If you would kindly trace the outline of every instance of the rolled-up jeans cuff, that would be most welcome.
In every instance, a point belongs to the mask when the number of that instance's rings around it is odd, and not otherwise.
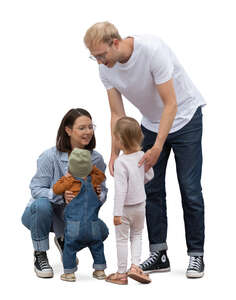
[[[150,252],[154,252],[159,251],[167,250],[168,248],[166,243],[162,243],[158,244],[150,244],[149,249],[150,247]]]
[[[48,239],[40,240],[41,241],[32,240],[34,249],[36,251],[47,251],[49,248],[49,239],[47,238]]]
[[[190,256],[203,256],[204,254],[204,252],[200,252],[194,251],[196,252],[189,252],[187,253],[189,257]]]
[[[105,270],[107,268],[106,264],[93,264],[93,268],[96,270]]]
[[[76,267],[68,269],[64,269],[64,273],[66,274],[70,273],[68,274],[73,273],[77,271],[77,265]]]

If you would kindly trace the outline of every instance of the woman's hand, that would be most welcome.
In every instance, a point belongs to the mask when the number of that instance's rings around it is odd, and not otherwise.
[[[70,203],[71,201],[75,196],[74,196],[73,192],[69,191],[65,191],[64,196],[64,197],[66,204]]]
[[[122,224],[121,216],[114,216],[114,225],[116,226]]]
[[[100,198],[101,190],[101,185],[98,185],[96,188],[96,192],[98,196],[98,198]]]

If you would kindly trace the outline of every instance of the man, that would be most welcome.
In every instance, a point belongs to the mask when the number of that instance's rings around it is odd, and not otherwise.
[[[146,206],[146,213],[148,233],[150,246],[150,257],[140,265],[144,272],[170,271],[169,260],[166,253],[167,249],[166,239],[167,229],[165,178],[166,167],[171,148],[174,152],[178,179],[182,198],[187,246],[190,259],[186,274],[187,277],[202,277],[204,273],[203,251],[204,241],[204,206],[201,188],[202,151],[201,147],[202,127],[202,118],[201,107],[206,103],[169,47],[159,38],[152,36],[132,36],[122,39],[114,25],[108,22],[103,22],[95,24],[87,30],[84,40],[85,44],[91,53],[90,57],[98,62],[101,79],[107,91],[111,113],[111,123],[112,143],[111,156],[109,164],[109,172],[113,175],[114,162],[119,154],[116,148],[113,138],[113,129],[117,120],[125,115],[122,94],[139,109],[143,116],[142,123],[142,129],[144,136],[143,148],[145,153],[139,164],[145,164],[146,171],[153,165],[155,177],[146,186],[147,201]]]

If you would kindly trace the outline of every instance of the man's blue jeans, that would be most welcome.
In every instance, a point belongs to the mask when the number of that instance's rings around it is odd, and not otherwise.
[[[148,232],[150,247],[150,251],[159,251],[167,249],[166,239],[167,235],[166,193],[165,180],[166,168],[171,149],[173,150],[175,158],[177,174],[182,200],[182,204],[184,215],[185,230],[188,253],[188,255],[203,255],[204,249],[204,205],[201,184],[202,158],[202,148],[201,144],[202,134],[202,115],[201,108],[199,107],[190,122],[177,132],[170,133],[167,138],[162,151],[158,160],[154,168],[154,178],[145,185],[147,195],[146,208],[146,215]],[[144,137],[143,148],[144,152],[151,148],[155,142],[157,134],[148,130],[142,126]]]
[[[37,251],[47,251],[49,248],[49,234],[51,230],[52,226],[53,214],[53,209],[51,204],[47,198],[39,198],[34,201],[30,206],[26,207],[22,217],[22,221],[23,225],[27,227],[31,231],[31,235],[34,248]]]

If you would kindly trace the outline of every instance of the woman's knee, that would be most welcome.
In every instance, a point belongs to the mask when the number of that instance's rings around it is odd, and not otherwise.
[[[34,216],[37,216],[37,219],[42,219],[42,221],[49,218],[50,220],[52,217],[53,210],[50,201],[46,198],[38,198],[33,201],[30,206],[26,207],[21,219],[23,225],[29,229],[30,229],[32,221],[32,218],[33,220]]]
[[[53,212],[52,206],[48,198],[37,198],[39,199],[35,199],[35,201],[31,204],[30,209],[32,214],[38,213],[36,214],[39,216],[43,216],[47,217],[48,216],[52,216],[52,212]]]

